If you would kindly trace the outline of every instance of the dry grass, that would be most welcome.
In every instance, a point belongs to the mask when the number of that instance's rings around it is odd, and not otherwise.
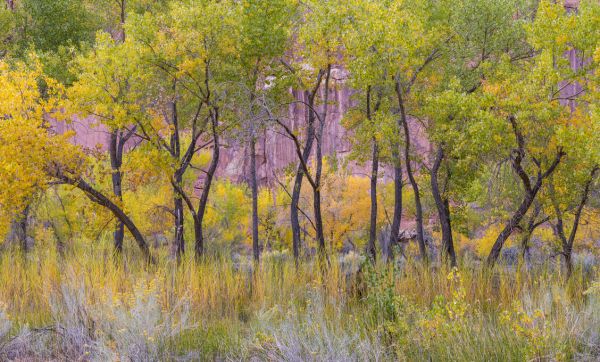
[[[4,306],[0,315],[0,355],[4,360],[24,357],[95,360],[184,360],[188,359],[348,360],[594,360],[600,358],[600,293],[585,293],[593,277],[578,270],[569,282],[565,282],[556,266],[550,264],[532,271],[499,268],[491,274],[477,267],[463,266],[456,270],[425,268],[419,264],[407,263],[393,268],[387,265],[368,266],[357,254],[333,259],[326,271],[311,261],[304,261],[298,267],[284,254],[266,254],[258,267],[244,258],[234,263],[230,258],[209,258],[199,263],[186,259],[179,267],[164,256],[158,265],[148,266],[133,257],[117,263],[103,248],[83,249],[64,257],[41,247],[26,257],[6,250],[0,258],[0,300]]]

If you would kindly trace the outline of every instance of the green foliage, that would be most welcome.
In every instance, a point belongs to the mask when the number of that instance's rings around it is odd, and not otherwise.
[[[81,42],[89,42],[93,40],[93,35],[96,29],[94,16],[85,5],[85,2],[80,1],[58,0],[54,1],[38,0],[25,0],[23,4],[23,10],[29,17],[26,32],[28,37],[33,43],[37,49],[43,52],[48,51],[54,51],[58,50],[59,46],[68,44],[77,45]]]

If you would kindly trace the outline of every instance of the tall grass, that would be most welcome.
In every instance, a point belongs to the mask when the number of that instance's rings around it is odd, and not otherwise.
[[[246,360],[459,360],[478,361],[501,360],[595,360],[600,358],[600,294],[585,293],[594,277],[578,269],[567,283],[555,265],[549,263],[534,270],[498,268],[492,273],[470,265],[462,265],[456,270],[413,263],[367,265],[362,257],[354,254],[332,258],[330,267],[323,268],[309,259],[296,265],[286,253],[265,254],[259,265],[243,258],[209,257],[199,262],[189,258],[178,265],[163,255],[157,265],[147,265],[135,257],[114,258],[107,248],[86,248],[61,256],[49,249],[40,248],[25,256],[5,250],[0,257],[0,353],[3,359],[22,358],[92,360],[209,360],[217,359]]]

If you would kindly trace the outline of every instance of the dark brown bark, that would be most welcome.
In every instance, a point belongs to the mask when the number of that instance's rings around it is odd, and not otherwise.
[[[323,76],[323,71],[320,71],[314,88],[310,91],[305,91],[304,95],[307,101],[305,105],[306,110],[305,115],[307,123],[306,138],[304,146],[300,149],[300,145],[297,139],[295,141],[296,152],[299,158],[299,164],[297,168],[292,191],[290,209],[290,216],[293,238],[292,243],[294,259],[298,262],[301,242],[301,229],[299,219],[299,203],[302,184],[305,173],[306,165],[310,156],[315,137],[315,129],[314,125],[315,121],[314,103],[316,95],[320,87]],[[292,131],[287,128],[288,135],[295,137]],[[278,122],[285,128],[285,124]]]
[[[550,219],[547,217],[543,217],[542,219],[538,220],[542,210],[542,205],[538,202],[534,202],[534,209],[526,225],[523,229],[523,234],[521,240],[522,255],[523,259],[526,263],[529,263],[530,255],[530,250],[529,241],[535,229],[543,224]]]
[[[454,267],[457,265],[455,252],[453,242],[450,211],[448,197],[440,191],[439,180],[439,171],[444,157],[444,151],[441,145],[439,146],[431,172],[431,184],[433,197],[435,202],[442,231],[442,249],[448,257],[451,266]]]
[[[127,140],[123,138],[122,132],[119,130],[113,130],[110,135],[109,153],[111,165],[113,193],[116,198],[121,202],[123,201],[122,182],[122,174],[121,169],[123,158],[123,151],[124,145]],[[121,221],[117,220],[113,234],[113,243],[116,253],[122,253],[125,227]],[[124,41],[124,31],[123,27],[125,14],[125,0],[123,0],[119,3],[120,11],[120,15],[121,35],[119,41]]]
[[[258,210],[258,184],[257,177],[256,154],[257,129],[254,119],[250,123],[250,137],[249,141],[250,163],[250,176],[249,180],[251,192],[252,210],[252,239],[253,257],[255,262],[259,262],[260,256],[259,223]],[[252,74],[252,83],[253,87],[250,92],[249,103],[250,114],[253,114],[253,105],[256,97],[255,90],[259,86],[257,83],[259,70],[260,58],[258,58]]]
[[[321,189],[322,167],[323,160],[322,149],[324,130],[327,117],[327,113],[329,98],[329,84],[331,72],[331,65],[328,65],[326,73],[324,88],[324,95],[323,110],[322,114],[319,118],[319,126],[316,133],[316,167],[314,181],[315,182],[310,184],[313,186],[314,221],[316,229],[316,236],[318,244],[318,248],[321,256],[325,256],[326,252],[321,205]]]
[[[110,133],[109,152],[111,167],[111,176],[114,196],[121,202],[123,201],[122,176],[121,168],[123,160],[123,153],[125,144],[133,134],[133,132],[125,132],[120,129],[115,129]],[[125,227],[123,223],[117,220],[113,234],[113,243],[115,250],[118,254],[122,253]],[[118,3],[120,10],[120,19],[121,33],[120,38],[114,39],[123,43],[125,34],[123,26],[125,21],[126,7],[125,0],[118,1]]]
[[[53,176],[63,183],[74,186],[84,192],[89,199],[97,204],[106,208],[120,221],[121,221],[130,232],[137,243],[140,249],[149,262],[154,263],[154,259],[151,254],[148,246],[142,234],[134,223],[122,209],[107,197],[99,191],[95,189],[84,180],[78,177],[77,178],[69,177],[58,170],[53,172]]]
[[[123,43],[125,40],[125,30],[126,10],[126,0],[119,0],[118,2],[120,13],[120,39]]]
[[[205,178],[197,210],[194,216],[195,234],[195,254],[197,258],[203,257],[204,249],[203,220],[208,202],[210,190],[219,161],[220,153],[219,136],[218,132],[219,114],[219,107],[213,107],[211,111],[211,123],[213,142],[213,152],[211,162],[205,176]]]
[[[403,205],[403,197],[402,193],[403,189],[403,173],[401,165],[399,149],[398,151],[399,144],[395,144],[392,152],[392,156],[394,164],[394,207],[389,241],[387,247],[386,255],[388,260],[393,260],[394,256],[393,251],[393,247],[398,241],[402,215]],[[397,139],[400,139],[400,135],[397,133]]]
[[[590,173],[590,176],[586,182],[579,202],[575,211],[573,223],[568,237],[567,238],[564,226],[563,213],[558,203],[552,182],[550,182],[550,191],[552,202],[556,215],[556,221],[553,227],[555,233],[561,241],[562,253],[567,271],[567,280],[571,276],[573,268],[572,261],[572,251],[576,235],[580,222],[582,213],[584,208],[587,203],[592,184],[599,169],[598,167],[594,167]]]
[[[114,197],[115,196],[121,203],[123,199],[122,186],[122,175],[121,170],[123,154],[122,153],[123,149],[121,133],[119,130],[115,130],[110,133],[109,152],[111,167],[111,177]],[[113,244],[116,252],[121,253],[123,249],[124,231],[124,226],[121,221],[117,220],[113,234]]]
[[[174,239],[172,245],[172,255],[176,257],[177,260],[181,260],[181,256],[185,253],[184,222],[184,209],[183,200],[180,194],[175,194],[173,201],[174,209],[173,208],[174,224]],[[175,182],[181,183],[181,179],[176,179]]]
[[[370,213],[369,240],[367,246],[367,253],[371,259],[372,263],[376,261],[377,250],[376,249],[377,227],[377,210],[378,208],[377,193],[379,159],[379,147],[377,139],[374,135],[372,141],[371,177],[370,178],[370,198],[371,206]],[[366,108],[367,118],[371,123],[373,122],[372,118],[373,112],[377,112],[380,105],[381,93],[378,99],[373,110],[371,106],[371,86],[367,87],[366,102]]]
[[[541,166],[537,160],[534,160],[538,167],[538,171],[533,184],[531,182],[531,177],[527,174],[522,165],[522,161],[526,155],[524,139],[514,117],[510,116],[509,120],[516,138],[518,148],[513,150],[511,158],[512,167],[522,182],[525,194],[523,199],[518,208],[508,221],[496,240],[487,259],[487,264],[489,268],[493,267],[499,257],[503,246],[506,241],[521,222],[535,199],[542,186],[544,180],[552,174],[560,162],[565,153],[559,148],[553,161],[546,171],[542,173]]]
[[[174,237],[172,247],[172,255],[179,261],[185,252],[184,225],[184,208],[182,196],[176,192],[174,194],[174,207],[173,211],[174,215]],[[169,143],[171,156],[176,160],[179,161],[181,157],[181,150],[180,131],[177,106],[177,101],[173,100],[171,103],[171,119],[173,130],[170,136],[170,141]],[[173,182],[181,187],[183,178],[183,172],[178,172],[176,171],[173,177]],[[177,85],[177,80],[173,80],[173,97],[176,97]]]
[[[255,261],[259,261],[260,255],[259,237],[258,228],[259,221],[258,216],[258,190],[256,168],[256,139],[252,133],[250,141],[250,182],[252,198],[252,234],[253,256]]]
[[[403,127],[407,126],[406,119],[406,112],[404,107],[403,90],[399,77],[394,78],[395,85],[395,89],[398,99],[401,116],[398,120],[395,138],[394,146],[392,150],[392,159],[394,163],[394,211],[390,233],[390,239],[388,245],[388,259],[393,259],[393,245],[398,242],[399,231],[401,223],[402,211],[402,190],[403,186],[400,150],[399,151],[402,128],[406,136],[409,136],[408,129]],[[417,80],[420,73],[430,64],[440,57],[439,49],[434,49],[424,60],[422,64],[414,70],[413,74],[407,82],[405,94],[409,94],[412,87]],[[421,229],[419,245],[422,255],[424,248],[424,240],[422,230],[422,214],[421,216]],[[407,162],[407,174],[409,169],[411,170],[409,177],[413,179],[412,174],[412,169],[410,169],[410,162]],[[410,141],[407,137],[405,151],[410,149]],[[415,198],[419,200],[418,205],[418,209],[421,209],[420,202],[420,197],[417,191]],[[408,151],[405,156],[406,160],[410,159]],[[418,186],[415,182],[411,182],[412,187]],[[418,215],[420,210],[417,210]]]
[[[378,144],[375,138],[373,138],[372,143],[373,154],[372,155],[372,165],[370,183],[370,199],[371,205],[370,214],[369,237],[367,248],[367,252],[372,261],[376,261],[377,252],[376,248],[377,228],[377,214],[378,210],[377,193],[378,173],[379,157],[379,149]]]
[[[16,242],[17,241],[21,249],[24,253],[28,253],[31,249],[31,245],[29,245],[28,234],[28,230],[30,205],[28,204],[19,214],[12,224],[12,233]]]
[[[400,119],[401,125],[404,131],[405,141],[405,163],[408,177],[413,190],[415,203],[416,215],[415,214],[417,241],[422,259],[426,262],[428,261],[428,257],[424,239],[422,206],[418,183],[416,181],[410,160],[410,135],[404,103],[402,86],[399,81],[396,81],[395,89],[397,97],[400,113]]]
[[[305,91],[304,95],[307,101],[295,101],[304,105],[306,110],[307,128],[306,140],[303,147],[297,136],[285,123],[278,119],[274,119],[285,131],[287,135],[294,143],[295,150],[299,160],[291,197],[290,214],[293,237],[293,246],[294,258],[298,263],[301,232],[299,221],[299,201],[302,181],[305,176],[313,191],[313,202],[314,220],[313,225],[315,229],[319,253],[323,257],[327,257],[323,227],[321,207],[321,181],[323,156],[322,151],[322,142],[327,113],[327,107],[329,95],[329,83],[331,72],[331,65],[328,65],[327,69],[319,71],[316,83],[311,92]],[[324,104],[322,114],[319,114],[315,108],[315,99],[324,75],[325,77]],[[313,143],[316,139],[316,153],[315,158],[316,168],[314,178],[310,172],[307,165]],[[319,127],[315,128],[315,120],[319,120]]]
[[[298,261],[301,242],[301,229],[299,219],[299,207],[300,193],[303,180],[304,172],[300,164],[297,168],[292,191],[290,207],[290,219],[291,223],[293,240],[292,239],[293,254],[296,261]],[[312,127],[309,127],[309,132],[307,132],[307,136],[312,140],[306,142],[302,153],[302,157],[305,157],[307,163],[312,147],[313,140],[312,130],[311,132]]]

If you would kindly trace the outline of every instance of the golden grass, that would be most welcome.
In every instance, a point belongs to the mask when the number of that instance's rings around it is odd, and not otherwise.
[[[279,326],[293,312],[295,322],[318,312],[336,330],[358,333],[362,338],[382,344],[389,355],[422,358],[424,353],[443,359],[450,358],[454,350],[442,345],[466,338],[463,358],[474,357],[481,349],[480,357],[501,356],[503,347],[497,343],[514,344],[514,356],[536,356],[539,351],[527,352],[537,335],[528,339],[529,327],[549,341],[555,338],[562,351],[567,345],[572,356],[578,349],[575,329],[577,316],[589,313],[591,295],[584,295],[596,273],[589,275],[578,269],[569,281],[565,281],[556,265],[548,264],[528,272],[524,267],[513,270],[500,267],[491,273],[472,265],[459,267],[460,286],[447,277],[453,273],[445,267],[434,268],[411,262],[396,270],[389,265],[364,266],[360,272],[348,272],[349,261],[331,257],[331,266],[324,271],[309,259],[297,265],[283,255],[265,255],[258,266],[247,260],[235,263],[229,258],[208,257],[199,263],[188,257],[179,265],[162,254],[157,265],[147,265],[129,254],[116,261],[106,248],[81,248],[63,257],[48,249],[39,248],[27,256],[5,250],[0,257],[0,300],[17,326],[43,327],[53,324],[52,297],[58,295],[63,285],[82,286],[85,293],[85,303],[90,306],[111,304],[133,306],[140,293],[155,293],[162,308],[167,312],[183,300],[190,304],[190,321],[195,327],[169,342],[172,349],[181,352],[199,347],[212,349],[207,358],[227,352],[239,356],[258,353],[272,344],[260,336],[281,333],[258,323],[268,314],[270,326]],[[546,329],[541,330],[522,316],[534,319],[534,313],[542,314]],[[520,324],[525,324],[523,335],[510,331]],[[457,319],[453,308],[467,311]],[[394,340],[407,338],[402,347]],[[318,311],[313,311],[314,303],[322,304]],[[561,356],[556,350],[552,356]]]

